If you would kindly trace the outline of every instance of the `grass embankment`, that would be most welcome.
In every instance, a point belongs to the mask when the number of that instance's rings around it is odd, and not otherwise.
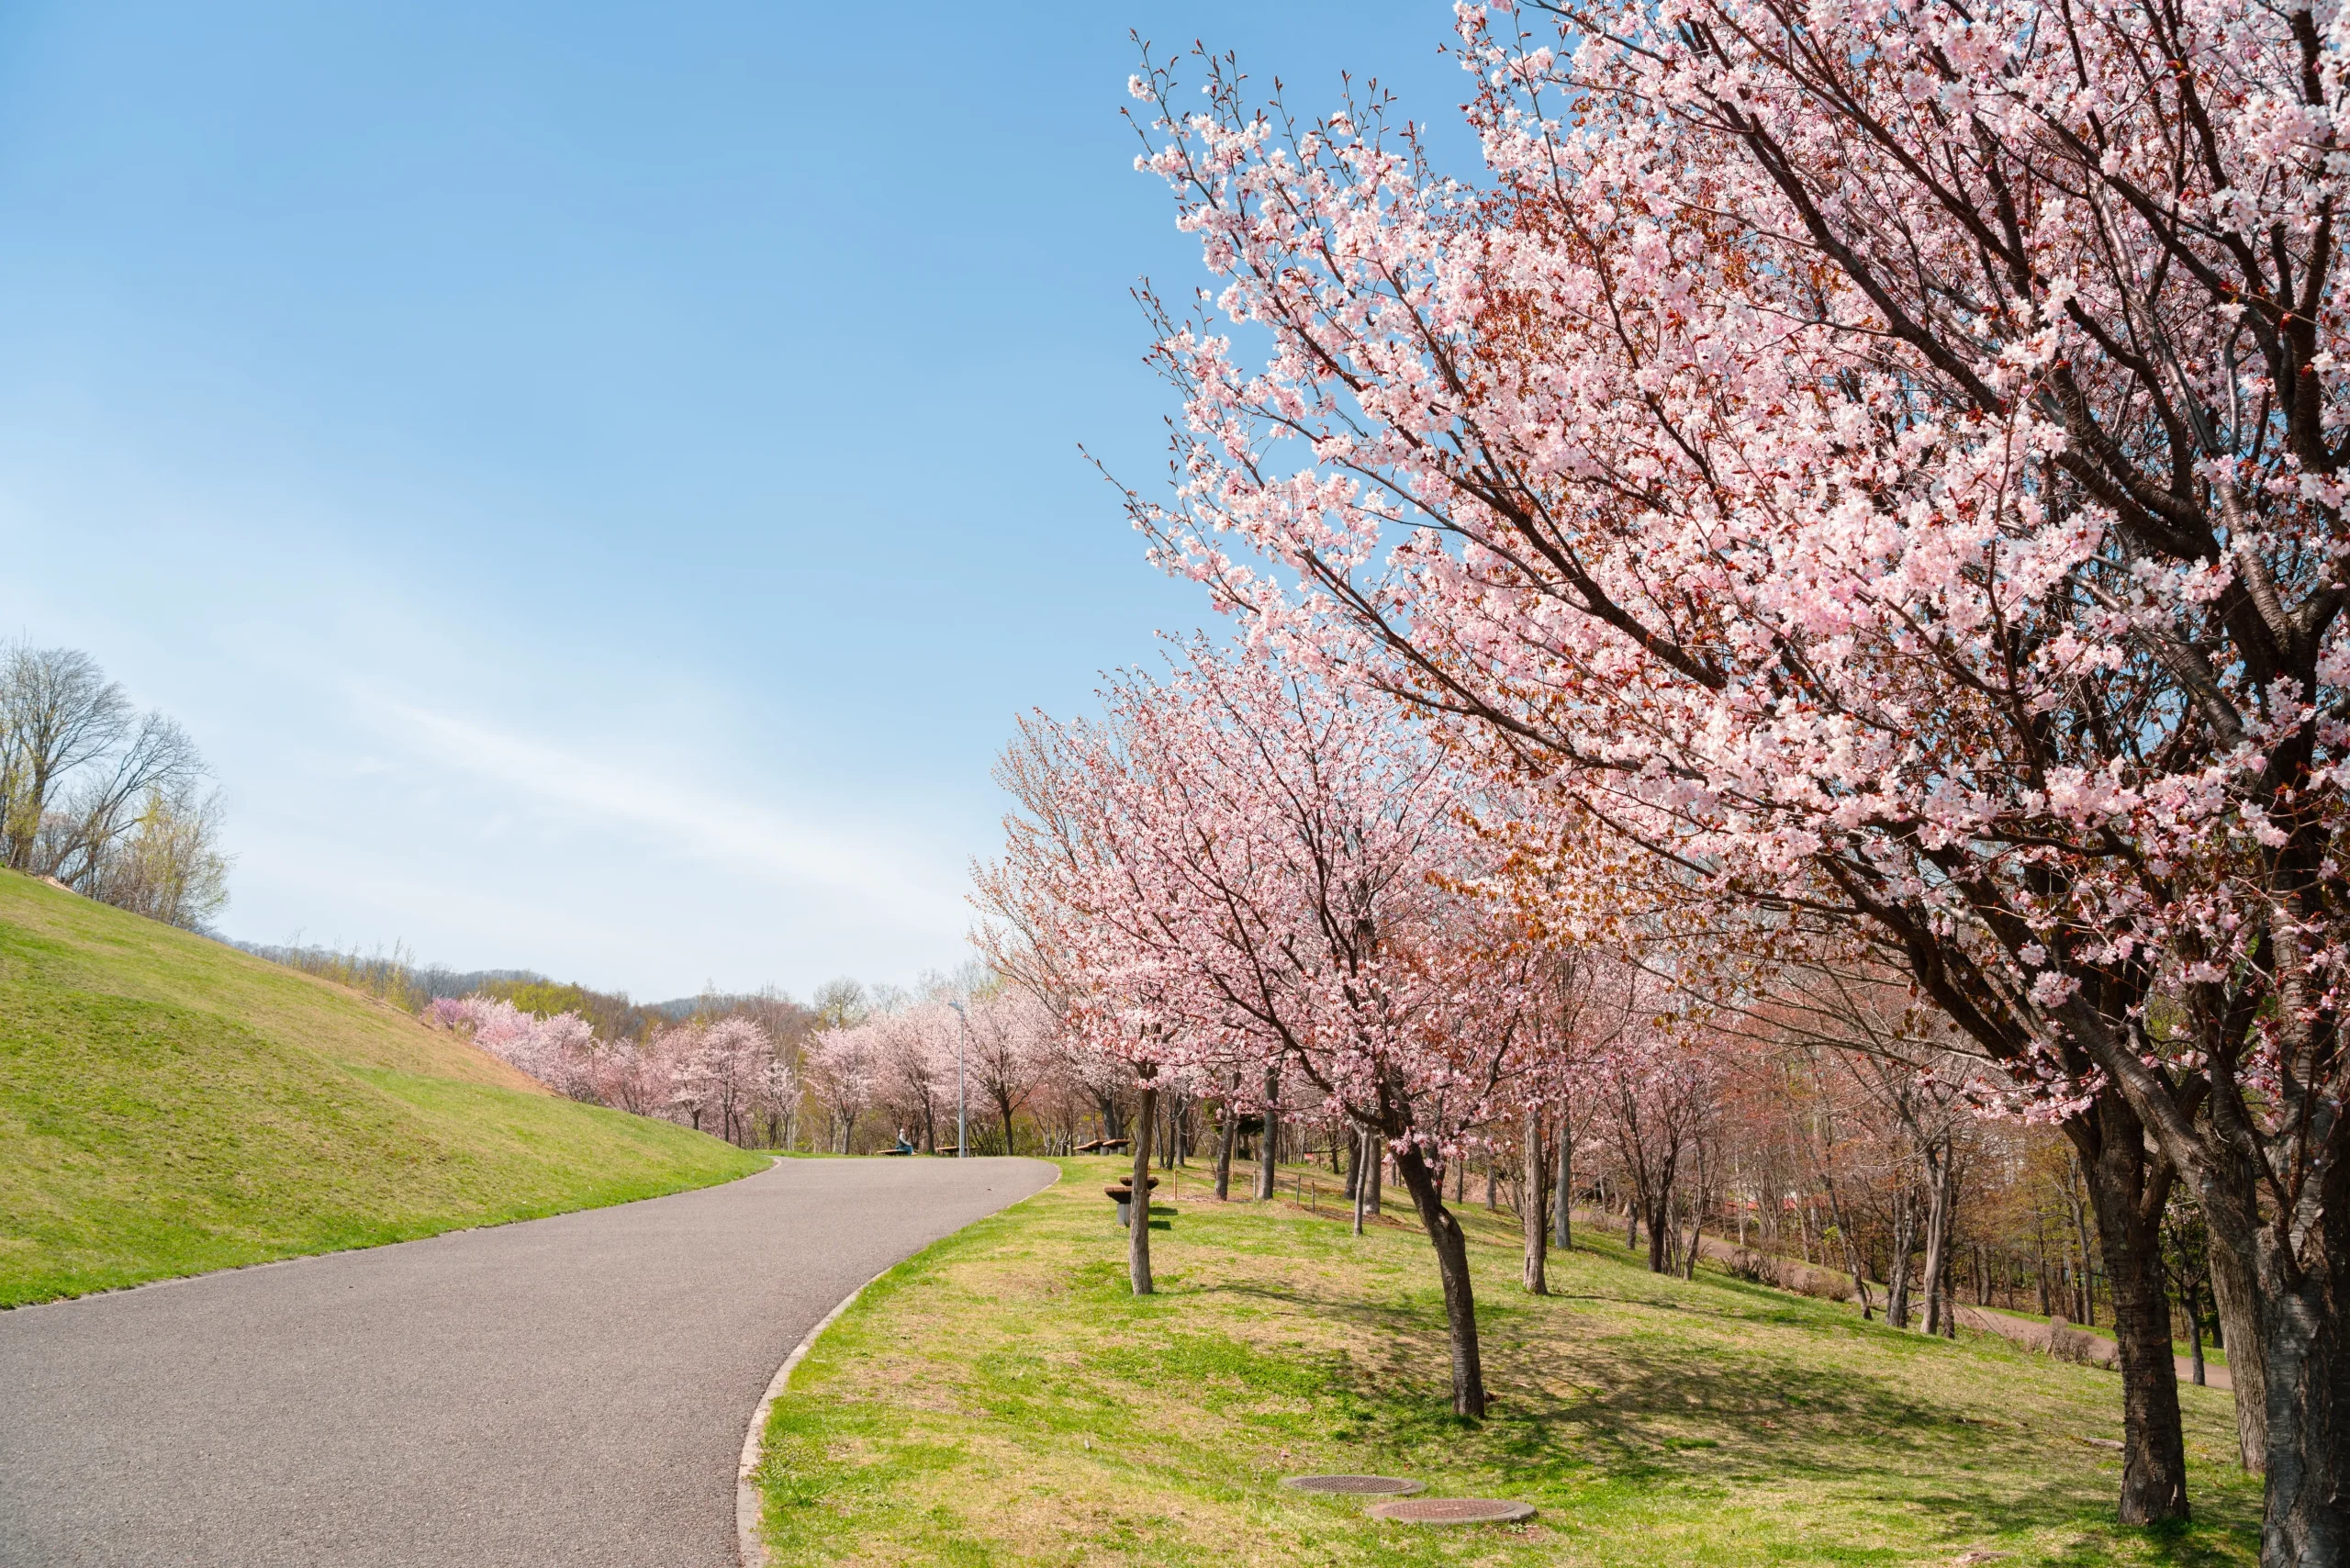
[[[555,1098],[501,1063],[386,1004],[188,934],[89,902],[19,875],[0,871],[0,1307],[287,1256],[375,1244],[706,1185],[759,1169],[766,1161],[693,1131]]]
[[[1215,1205],[1187,1176],[1169,1229],[1154,1237],[1160,1295],[1126,1294],[1123,1239],[1100,1189],[1117,1161],[1070,1159],[1058,1186],[933,1247],[872,1287],[819,1343],[774,1411],[761,1479],[778,1564],[1658,1564],[1947,1563],[1988,1551],[2019,1564],[2250,1563],[2256,1556],[2257,1488],[2236,1473],[2228,1395],[2183,1388],[2197,1523],[2176,1534],[2124,1530],[2111,1523],[2119,1469],[2120,1417],[2117,1379],[1970,1334],[1954,1344],[1860,1322],[1855,1308],[1744,1284],[1703,1269],[1695,1282],[1658,1277],[1595,1231],[1551,1268],[1552,1298],[1522,1294],[1515,1221],[1465,1205],[1494,1413],[1481,1425],[1449,1416],[1440,1298],[1424,1235],[1392,1216],[1358,1240],[1326,1196],[1316,1217],[1290,1204]],[[1530,1526],[1439,1530],[1369,1521],[1359,1505],[1286,1493],[1277,1477],[1308,1472],[1374,1472],[1422,1478],[1432,1495],[1523,1497],[1541,1509]]]

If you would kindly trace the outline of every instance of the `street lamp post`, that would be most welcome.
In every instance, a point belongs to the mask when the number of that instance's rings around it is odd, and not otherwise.
[[[968,1032],[968,1019],[965,1003],[959,1001],[949,1001],[948,1004],[958,1014],[957,1067],[957,1159],[968,1158],[968,1137],[966,1128],[965,1047]]]

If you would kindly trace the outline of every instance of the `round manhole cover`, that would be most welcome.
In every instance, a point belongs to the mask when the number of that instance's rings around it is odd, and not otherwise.
[[[1375,1475],[1335,1474],[1283,1477],[1282,1484],[1291,1488],[1310,1493],[1329,1495],[1404,1496],[1423,1490],[1423,1483],[1407,1479]]]
[[[1415,1498],[1373,1505],[1368,1511],[1372,1516],[1385,1520],[1430,1524],[1470,1524],[1518,1521],[1532,1518],[1536,1510],[1530,1504],[1511,1500],[1474,1498]]]

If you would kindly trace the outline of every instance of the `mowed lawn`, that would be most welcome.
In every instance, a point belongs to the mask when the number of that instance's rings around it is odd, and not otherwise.
[[[643,1197],[745,1175],[767,1161],[688,1129],[565,1101],[462,1042],[363,995],[8,872],[0,872],[0,1307],[293,1255],[379,1243]]]
[[[1117,1163],[1073,1159],[1057,1187],[936,1245],[884,1277],[820,1342],[774,1410],[761,1477],[774,1560],[780,1564],[1741,1564],[1813,1563],[2220,1564],[2255,1561],[2258,1487],[2234,1469],[2232,1405],[2223,1392],[2183,1388],[2197,1521],[2183,1531],[2121,1530],[2111,1522],[2119,1467],[2120,1390],[2114,1374],[2035,1358],[1987,1335],[1944,1342],[1859,1321],[1857,1309],[1744,1284],[1703,1270],[1692,1283],[1651,1275],[1612,1239],[1588,1232],[1551,1271],[1552,1298],[1522,1294],[1515,1220],[1465,1204],[1494,1414],[1478,1425],[1449,1415],[1439,1293],[1425,1236],[1395,1215],[1355,1239],[1328,1195],[1317,1217],[1292,1204],[1216,1205],[1189,1172],[1154,1238],[1161,1294],[1137,1300],[1125,1292],[1123,1236],[1101,1191]],[[1437,1529],[1370,1521],[1358,1505],[1285,1492],[1280,1475],[1364,1471],[1418,1478],[1436,1495],[1522,1497],[1540,1509],[1530,1525]]]

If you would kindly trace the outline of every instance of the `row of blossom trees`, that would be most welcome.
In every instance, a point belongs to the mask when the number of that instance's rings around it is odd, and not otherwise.
[[[636,1114],[671,1119],[746,1146],[864,1153],[905,1140],[926,1151],[954,1148],[959,1092],[968,1106],[972,1145],[979,1152],[1068,1152],[1084,1136],[1123,1137],[1134,1112],[1128,1072],[1071,1037],[1029,991],[981,978],[966,1001],[947,1001],[952,986],[941,980],[920,1000],[834,981],[805,1010],[785,999],[746,998],[770,1017],[719,1009],[679,1022],[648,1022],[634,1034],[603,1030],[575,1006],[550,1006],[576,993],[608,1003],[620,1000],[541,983],[506,984],[510,993],[416,999],[425,1023],[453,1031],[561,1094]]]
[[[475,1045],[562,1094],[636,1114],[670,1119],[737,1143],[786,1147],[796,1141],[802,1098],[800,1076],[789,1056],[760,1024],[739,1016],[693,1020],[654,1029],[642,1040],[601,1038],[579,1014],[566,1011],[541,1017],[508,1001],[477,994],[431,1001],[422,1014],[427,1024],[464,1033]]]
[[[2072,1146],[2096,1219],[2125,1384],[2124,1520],[2188,1512],[2161,1234],[2176,1187],[2193,1198],[2229,1342],[2246,1460],[2266,1471],[2265,1563],[2350,1557],[2350,1141],[2339,993],[2350,936],[2342,841],[2350,740],[2350,432],[2334,196],[2350,162],[2343,8],[2199,0],[1809,7],[1791,0],[1662,0],[1515,7],[1460,7],[1484,178],[1449,180],[1373,101],[1302,124],[1206,56],[1203,102],[1147,63],[1143,167],[1167,180],[1219,286],[1188,319],[1163,313],[1158,358],[1183,398],[1171,500],[1132,500],[1162,563],[1207,585],[1276,662],[1195,655],[1168,681],[1122,683],[1100,725],[1032,727],[1013,756],[1025,814],[987,897],[1088,1037],[1152,1072],[1181,1065],[1245,1085],[1292,1072],[1389,1144],[1438,1250],[1455,1321],[1455,1405],[1483,1405],[1437,1169],[1499,1097],[1541,1100],[1540,1016],[1495,966],[1541,967],[1566,939],[1611,943],[1676,991],[1752,1011],[1794,972],[1886,973],[1922,1000],[2006,1108],[2051,1120]]]
[[[926,1151],[956,1148],[956,1118],[964,1114],[974,1147],[1002,1154],[1018,1148],[1019,1117],[1041,1093],[1066,1100],[1069,1081],[1082,1073],[1082,1064],[1071,1059],[1057,1020],[1028,991],[995,986],[960,1004],[939,997],[910,1002],[818,1033],[809,1044],[806,1069],[810,1089],[828,1118],[833,1147],[841,1154],[852,1151],[860,1121],[877,1114],[895,1137]]]

